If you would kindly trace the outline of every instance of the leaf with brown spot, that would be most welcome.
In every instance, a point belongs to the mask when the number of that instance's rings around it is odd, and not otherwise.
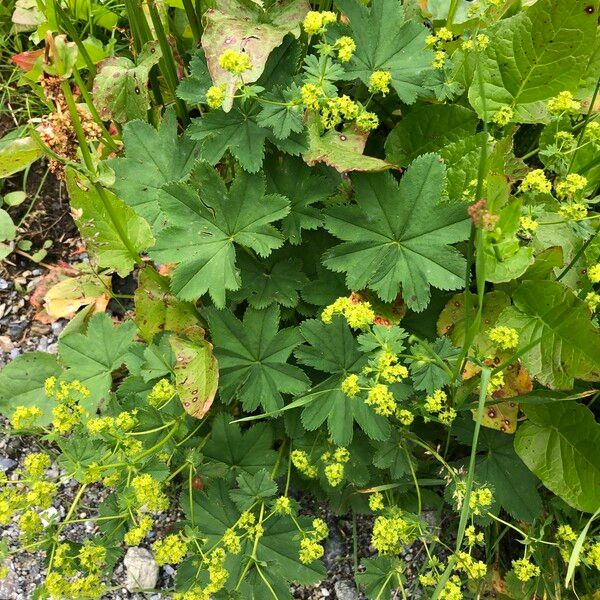
[[[202,329],[198,328],[198,335],[194,335],[194,340],[187,339],[173,335],[169,340],[176,357],[176,363],[174,368],[176,389],[184,409],[190,416],[200,419],[207,413],[211,406],[217,391],[219,374],[217,361],[213,353],[213,345],[200,337],[199,333]]]

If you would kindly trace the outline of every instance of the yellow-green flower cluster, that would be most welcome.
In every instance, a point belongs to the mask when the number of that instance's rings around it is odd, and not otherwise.
[[[374,512],[384,509],[384,499],[383,495],[379,492],[375,492],[369,495],[369,508]]]
[[[312,83],[306,83],[301,88],[300,93],[302,102],[307,109],[318,110],[320,107],[320,100],[325,97],[325,94],[322,87]]]
[[[530,233],[534,233],[539,228],[539,223],[529,216],[521,216],[519,223],[520,228],[525,232]]]
[[[437,413],[441,411],[447,400],[447,395],[443,390],[439,389],[433,392],[433,394],[429,395],[425,398],[424,406],[426,411],[432,413]]]
[[[517,578],[518,579],[523,582],[527,582],[531,579],[540,575],[540,568],[534,564],[526,558],[516,560],[512,561],[512,568]]]
[[[176,392],[175,387],[170,383],[168,379],[160,379],[153,387],[147,397],[147,401],[150,405],[158,408],[173,397]]]
[[[53,505],[52,503],[57,491],[56,483],[44,481],[34,481],[31,486],[30,489],[26,495],[26,499],[29,505],[35,506],[46,509]]]
[[[592,121],[587,124],[584,135],[584,141],[590,142],[595,146],[600,146],[600,123],[597,121]]]
[[[95,573],[101,570],[106,563],[106,549],[104,546],[96,545],[88,541],[80,548],[78,555],[79,561],[82,567],[84,567],[88,572]]]
[[[379,125],[379,119],[377,115],[373,112],[363,111],[358,116],[355,121],[356,126],[363,131],[370,131],[376,129]]]
[[[169,505],[168,497],[162,491],[160,482],[156,480],[149,474],[143,474],[135,477],[131,482],[131,486],[134,491],[135,497],[139,508],[146,512],[157,513],[167,509]]]
[[[21,537],[26,540],[30,540],[43,530],[43,524],[39,515],[34,510],[30,509],[21,514],[18,524],[21,531]]]
[[[8,524],[11,520],[13,516],[22,504],[22,498],[17,489],[8,485],[4,485],[0,490],[0,524]]]
[[[575,173],[572,173],[567,175],[565,179],[555,183],[555,190],[557,195],[561,198],[575,198],[581,195],[587,185],[588,181],[586,177]]]
[[[210,86],[206,93],[206,104],[212,109],[216,109],[222,106],[223,102],[225,98],[225,84],[221,84],[217,86]]]
[[[330,324],[334,315],[339,314],[343,315],[346,319],[349,325],[354,328],[364,328],[372,324],[376,316],[369,302],[362,301],[353,296],[352,298],[344,297],[339,298],[325,308],[322,313],[321,318],[324,323]]]
[[[356,45],[354,41],[351,37],[347,36],[342,36],[336,40],[334,46],[337,51],[337,55],[339,60],[344,63],[348,62],[352,57],[356,49]]]
[[[313,539],[306,537],[300,541],[299,561],[304,564],[308,564],[322,557],[324,553],[324,548],[320,543]]]
[[[100,598],[104,593],[105,587],[100,578],[97,574],[91,574],[70,580],[65,576],[55,571],[48,574],[45,583],[45,587],[51,598],[55,600],[61,600],[67,598],[78,598],[93,599]]]
[[[398,363],[398,356],[392,352],[384,348],[377,360],[376,370],[379,376],[385,381],[389,383],[399,382],[408,377],[408,369],[404,366]]]
[[[345,447],[338,447],[333,453],[329,452],[325,452],[321,457],[321,459],[324,463],[328,463],[323,470],[329,484],[333,487],[338,486],[343,480],[345,472],[344,464],[350,459],[350,453]]]
[[[23,406],[18,406],[13,413],[10,419],[10,423],[13,429],[20,430],[30,429],[34,427],[35,423],[44,413],[38,408],[33,406],[29,407]]]
[[[188,549],[188,544],[181,533],[169,535],[162,540],[158,540],[152,545],[155,560],[159,566],[167,564],[178,564],[186,557]]]
[[[348,121],[354,120],[359,114],[359,106],[345,94],[344,96],[328,99],[325,106],[321,110],[321,123],[324,129],[333,129],[345,120]]]
[[[439,596],[439,600],[462,600],[464,596],[463,595],[461,589],[461,581],[455,574],[447,581]]]
[[[549,193],[551,190],[551,183],[546,177],[542,169],[534,169],[526,174],[520,185],[520,190],[524,192],[531,191],[541,193]]]
[[[320,12],[316,11],[309,11],[306,16],[303,22],[303,28],[308,35],[312,35],[325,33],[327,26],[337,20],[335,13],[330,11],[324,11]]]
[[[377,70],[372,73],[370,77],[369,84],[368,88],[371,93],[381,93],[384,97],[389,91],[389,86],[391,82],[392,76],[390,71]]]
[[[504,372],[499,372],[493,375],[492,375],[488,383],[487,390],[487,394],[490,395],[499,390],[505,385]]]
[[[514,116],[514,111],[510,106],[506,105],[501,105],[491,118],[492,122],[496,124],[501,127],[506,125],[511,122]]]
[[[359,379],[358,375],[354,374],[350,374],[343,380],[341,384],[341,388],[345,395],[351,398],[355,397],[360,393]]]
[[[54,397],[58,404],[53,410],[53,419],[52,424],[56,432],[60,434],[65,435],[71,431],[80,421],[85,411],[79,402],[86,399],[90,396],[90,391],[80,381],[76,380],[69,382],[61,381],[58,386],[55,376],[46,380],[45,385],[46,394],[50,397]]]
[[[245,53],[236,51],[232,49],[227,49],[219,56],[219,65],[225,70],[235,75],[239,75],[248,70],[252,67],[249,56]]]
[[[567,543],[574,543],[577,539],[577,534],[575,533],[570,525],[561,525],[557,528],[556,537],[557,541]]]
[[[484,50],[489,44],[489,37],[485,34],[478,34],[475,36],[470,38],[463,41],[461,45],[461,48],[466,51],[471,50]]]
[[[600,305],[600,294],[593,292],[588,292],[585,298],[585,301],[589,308],[592,313],[594,313]]]
[[[292,506],[289,497],[285,496],[279,496],[274,502],[273,508],[276,513],[281,514],[292,514]]]
[[[291,461],[298,471],[306,477],[312,479],[317,477],[317,470],[315,466],[311,463],[308,455],[305,451],[301,450],[293,450],[290,455]]]
[[[124,538],[125,543],[129,546],[138,546],[148,534],[151,530],[154,522],[150,516],[142,514],[139,517],[136,527],[131,528],[125,535]]]
[[[479,515],[490,507],[493,501],[493,494],[489,487],[482,487],[475,490],[472,490],[469,497],[469,507],[473,514]]]
[[[516,329],[505,326],[496,326],[489,331],[489,339],[502,349],[506,350],[516,348],[519,342],[519,334]]]
[[[591,283],[595,284],[600,283],[600,262],[598,262],[590,267],[588,270],[588,277]]]
[[[586,560],[598,570],[600,571],[600,542],[593,544],[589,549],[586,554]]]
[[[447,56],[445,50],[446,44],[454,39],[451,31],[445,27],[441,27],[435,33],[428,36],[425,41],[427,46],[431,48],[435,51],[432,67],[436,69],[440,69],[443,68]]]
[[[576,113],[580,111],[581,107],[581,103],[575,100],[572,93],[568,91],[562,91],[557,96],[550,99],[547,104],[548,111],[555,116],[563,113]]]
[[[481,545],[484,541],[484,536],[483,532],[477,532],[476,528],[472,525],[471,525],[465,529],[465,538],[467,546],[472,547],[476,545]]]
[[[487,573],[487,567],[484,562],[475,560],[468,552],[459,551],[456,555],[457,563],[456,561],[455,570],[465,573],[468,579],[472,579],[475,580],[484,577]]]
[[[241,550],[241,542],[240,538],[237,534],[233,528],[228,528],[225,532],[222,539],[223,545],[228,552],[234,554],[238,554]]]
[[[89,419],[86,423],[86,429],[93,435],[99,435],[103,433],[107,433],[114,436],[131,431],[137,424],[137,419],[135,416],[136,411],[129,412],[125,411],[120,413],[115,417],[108,416]]]
[[[414,539],[414,533],[411,526],[406,520],[399,516],[390,517],[378,516],[374,522],[371,540],[371,543],[380,554],[396,554],[400,552],[403,545],[411,543]]]
[[[312,522],[312,526],[313,530],[311,534],[313,538],[319,541],[323,540],[328,537],[329,533],[328,527],[326,523],[323,519],[319,518],[315,518]]]
[[[407,426],[411,425],[414,421],[415,416],[410,410],[403,408],[399,408],[397,411],[396,416],[402,425]]]
[[[393,394],[385,384],[377,384],[369,389],[365,402],[368,406],[372,406],[376,414],[384,416],[392,416],[396,410],[396,403]]]
[[[581,220],[586,218],[588,214],[588,208],[586,204],[581,202],[568,202],[570,203],[563,204],[559,207],[558,212],[561,217],[567,221],[576,221]]]
[[[24,468],[27,473],[33,477],[38,477],[42,476],[45,470],[50,467],[51,461],[49,455],[42,453],[29,453],[24,460]]]

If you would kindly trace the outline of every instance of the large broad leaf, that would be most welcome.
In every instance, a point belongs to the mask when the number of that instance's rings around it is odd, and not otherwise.
[[[7,177],[24,169],[41,157],[42,153],[41,149],[32,137],[14,137],[9,134],[0,140],[0,178]]]
[[[313,230],[319,227],[322,223],[321,211],[312,205],[327,199],[334,191],[337,178],[329,177],[319,174],[319,169],[308,167],[301,159],[285,155],[267,162],[265,166],[265,172],[267,179],[267,192],[272,193],[277,193],[287,197],[290,202],[290,212],[282,221],[282,231],[291,244],[300,244],[302,240],[302,230]]]
[[[169,339],[176,361],[174,369],[177,393],[185,410],[190,416],[200,419],[207,413],[211,406],[217,391],[219,376],[218,366],[213,351],[212,345],[202,337],[204,332],[200,327],[187,329],[188,338],[172,335]]]
[[[390,161],[401,166],[406,166],[421,154],[438,151],[450,144],[474,134],[478,120],[477,116],[472,110],[458,105],[446,104],[425,104],[415,106],[412,110],[408,111],[390,133],[385,143],[386,155]]]
[[[100,401],[107,399],[111,388],[112,381],[111,374],[122,365],[135,336],[136,328],[132,320],[115,327],[107,314],[99,313],[90,318],[85,333],[79,332],[61,336],[58,347],[60,360],[68,367],[66,378],[73,380],[77,379],[90,390],[91,394],[86,403],[86,408],[93,412]]]
[[[389,71],[392,76],[391,84],[402,102],[412,104],[419,96],[427,92],[424,82],[426,76],[432,72],[433,51],[426,48],[425,40],[429,31],[422,25],[413,21],[408,21],[404,18],[402,3],[398,0],[373,0],[369,9],[357,0],[336,0],[335,4],[348,18],[352,27],[352,36],[356,43],[357,48],[346,68],[346,77],[350,79],[359,79],[368,85],[371,74],[377,70]]]
[[[235,262],[237,244],[251,249],[263,258],[269,255],[272,250],[281,246],[283,242],[282,235],[270,223],[286,216],[290,209],[286,199],[278,195],[265,195],[265,181],[261,175],[250,175],[241,171],[233,182],[229,190],[215,170],[205,163],[198,163],[187,183],[175,183],[165,186],[160,195],[161,208],[170,226],[157,233],[157,242],[150,255],[158,261],[179,263],[172,275],[171,289],[179,298],[193,301],[208,291],[216,306],[224,307],[226,290],[239,289],[241,281]]]
[[[272,449],[273,439],[273,431],[268,423],[259,423],[242,432],[239,425],[231,422],[231,416],[222,413],[216,416],[213,422],[210,438],[203,450],[205,456],[224,466],[233,474],[245,473],[253,475],[263,469],[270,472],[274,466],[277,458],[277,453]]]
[[[277,410],[283,406],[282,394],[297,394],[303,392],[308,386],[310,382],[302,370],[295,366],[286,363],[293,349],[302,342],[298,328],[292,327],[278,331],[279,323],[279,309],[277,305],[272,305],[264,310],[247,309],[242,323],[228,310],[205,309],[204,314],[208,322],[220,368],[221,382],[220,395],[224,401],[229,402],[235,398],[240,399],[246,411],[253,411],[261,404],[267,412]]]
[[[341,389],[341,382],[350,373],[359,373],[366,361],[363,354],[358,350],[357,343],[344,319],[337,316],[329,326],[318,320],[305,320],[301,327],[302,336],[309,343],[297,349],[295,354],[299,362],[325,373],[332,374],[329,378],[307,391],[303,398],[308,405],[304,409],[301,416],[304,427],[309,430],[314,430],[327,420],[328,429],[332,439],[337,445],[346,446],[352,442],[354,420],[371,439],[384,440],[389,437],[390,429],[387,419],[377,414],[359,398],[350,398]]]
[[[141,335],[146,341],[151,342],[155,334],[165,331],[169,331],[178,333],[182,332],[187,328],[198,324],[199,316],[193,303],[180,300],[170,293],[168,278],[161,276],[149,267],[140,273],[139,284],[134,293],[135,305],[135,321]]]
[[[307,127],[309,142],[309,149],[302,155],[305,162],[311,166],[317,163],[321,163],[334,168],[341,173],[356,171],[377,172],[396,167],[393,164],[381,159],[364,155],[363,153],[369,134],[358,130],[352,126],[346,127],[342,132],[331,130],[322,135],[319,114],[313,113],[308,116]]]
[[[597,3],[580,0],[565,2],[561,0],[539,0],[534,5],[510,18],[502,20],[488,31],[490,42],[479,61],[484,90],[480,90],[479,77],[475,76],[469,91],[469,100],[480,116],[490,118],[503,104],[513,108],[516,122],[535,122],[546,117],[545,101],[564,90],[575,91],[594,47],[597,23]],[[481,93],[485,94],[485,103],[488,114],[483,114],[484,103]],[[595,5],[596,10],[588,11],[586,7]]]
[[[160,212],[157,197],[158,192],[162,186],[168,182],[181,179],[189,174],[199,150],[198,145],[185,136],[177,137],[177,119],[173,109],[167,109],[157,130],[148,123],[137,120],[126,123],[123,129],[123,139],[125,147],[125,156],[107,162],[115,173],[114,189],[116,194],[152,225],[157,221]]]
[[[281,44],[285,35],[290,32],[299,33],[299,25],[310,8],[307,0],[284,0],[264,11],[240,9],[240,5],[236,6],[229,2],[220,2],[217,9],[209,9],[203,16],[205,23],[202,38],[202,43],[209,72],[215,85],[224,84],[226,95],[223,108],[227,112],[232,108],[234,94],[240,85],[256,82],[261,76],[270,53]],[[219,58],[227,49],[245,53],[250,59],[251,68],[243,73],[241,77],[228,72],[220,66]]]
[[[513,436],[507,435],[487,429],[481,429],[479,439],[475,470],[475,478],[479,484],[483,485],[487,483],[493,488],[495,505],[499,506],[507,512],[515,519],[527,522],[532,522],[541,515],[543,506],[541,498],[537,490],[539,483],[538,478],[530,472],[519,456],[515,452],[513,445]],[[459,440],[469,446],[472,442],[473,423],[459,422],[455,430]]]
[[[398,184],[390,174],[357,174],[352,179],[356,192],[357,206],[333,208],[327,212],[326,225],[330,232],[346,242],[325,252],[324,265],[337,272],[345,272],[348,288],[355,290],[369,288],[375,291],[386,302],[394,301],[401,289],[404,300],[411,309],[421,312],[429,304],[430,286],[446,290],[459,288],[464,284],[465,260],[450,244],[466,239],[469,233],[469,223],[465,218],[465,206],[440,206],[444,180],[444,167],[438,155],[427,154],[415,159]]]
[[[516,290],[513,295],[514,306],[503,312],[498,322],[519,330],[519,348],[523,348],[533,342],[539,341],[521,357],[531,376],[541,383],[554,389],[571,389],[576,378],[591,381],[600,381],[600,331],[592,324],[588,307],[582,300],[578,299],[572,291],[555,281],[524,281]]]
[[[538,405],[523,405],[523,409],[528,418],[527,422],[521,425],[517,432],[515,440],[515,450],[523,461],[542,481],[546,487],[576,509],[588,512],[595,512],[600,506],[600,454],[598,450],[600,443],[600,425],[596,422],[593,414],[588,408],[573,401],[567,401]]]
[[[124,123],[133,119],[145,119],[150,107],[147,82],[150,70],[160,60],[161,52],[157,41],[146,43],[135,65],[129,58],[119,56],[111,57],[102,63],[94,81],[93,89],[94,101],[99,113],[103,120],[113,120],[119,123]]]
[[[122,277],[128,275],[133,269],[141,253],[155,242],[147,222],[110,191],[98,188],[69,168],[67,172],[67,187],[76,223],[88,250],[100,267],[114,269]]]
[[[44,390],[44,383],[47,378],[59,375],[62,370],[54,356],[46,353],[34,352],[19,356],[0,371],[0,411],[7,417],[11,415],[18,406],[37,406],[43,413],[39,420],[39,424],[46,424],[52,419],[52,409],[55,405],[54,401],[46,398]]]

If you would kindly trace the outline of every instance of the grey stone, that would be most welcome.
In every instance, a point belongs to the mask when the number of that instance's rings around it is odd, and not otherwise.
[[[0,460],[0,470],[4,472],[6,472],[12,469],[17,465],[16,461],[6,457],[1,457]]]
[[[158,578],[159,568],[152,555],[147,549],[139,547],[130,547],[127,552],[123,561],[126,569],[126,573],[125,586],[129,592],[134,592],[144,590],[149,590],[155,588]]]
[[[335,582],[334,587],[335,592],[337,600],[359,600],[360,596],[354,584],[348,581],[343,580]]]
[[[18,577],[14,569],[14,564],[10,561],[4,563],[4,566],[8,568],[8,574],[0,582],[0,600],[12,600],[17,597],[17,593]]]

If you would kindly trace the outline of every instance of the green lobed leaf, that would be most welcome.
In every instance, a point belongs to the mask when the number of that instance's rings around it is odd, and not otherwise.
[[[597,24],[596,11],[586,12],[587,1],[540,0],[533,5],[511,17],[500,21],[486,32],[491,41],[478,62],[484,89],[480,90],[479,77],[475,77],[469,89],[469,100],[480,116],[490,118],[504,104],[514,109],[514,120],[521,122],[532,122],[543,121],[547,114],[544,102],[564,90],[575,91],[594,47]],[[485,102],[488,113],[484,115],[481,93],[485,94]]]
[[[0,140],[0,179],[10,176],[26,168],[42,156],[42,152],[39,146],[32,137],[13,137],[9,134]]]
[[[408,307],[417,312],[425,310],[430,298],[430,286],[446,290],[459,288],[464,284],[465,260],[450,244],[466,239],[469,233],[469,221],[465,219],[465,206],[439,206],[444,182],[444,166],[436,154],[427,154],[415,159],[398,185],[390,174],[359,174],[352,177],[356,193],[356,206],[333,208],[326,212],[326,227],[333,234],[346,242],[327,251],[324,255],[323,264],[334,271],[346,273],[346,285],[353,290],[368,288],[376,292],[381,299],[388,302],[395,300],[400,290]]]
[[[198,153],[198,145],[186,136],[177,137],[177,119],[173,109],[167,109],[158,128],[139,120],[130,121],[124,125],[122,133],[126,156],[106,161],[115,173],[114,191],[120,198],[153,226],[157,222],[160,213],[157,195],[162,186],[169,182],[185,178],[191,170]]]
[[[262,257],[268,256],[272,250],[281,246],[283,242],[281,234],[270,224],[288,215],[289,205],[284,197],[272,194],[265,196],[265,182],[262,176],[248,174],[242,171],[236,177],[228,190],[217,172],[206,163],[198,162],[187,182],[167,184],[160,193],[160,205],[169,225],[157,233],[157,241],[150,253],[156,261],[178,263],[171,276],[171,289],[182,300],[195,300],[208,291],[216,307],[224,307],[226,290],[238,290],[241,280],[236,264],[236,244],[251,249]]]
[[[282,394],[297,394],[303,392],[310,383],[307,377],[301,369],[287,363],[290,354],[302,341],[298,328],[294,327],[279,330],[280,315],[278,306],[274,304],[263,310],[248,308],[241,322],[228,310],[205,309],[202,314],[207,319],[219,364],[221,382],[220,395],[223,402],[230,402],[234,399],[239,399],[247,412],[254,411],[260,404],[267,413],[283,407]]]
[[[557,281],[541,281],[523,281],[513,294],[513,306],[507,309],[500,315],[498,323],[517,329],[519,333],[519,350],[534,342],[538,342],[522,356],[522,360],[530,376],[542,384],[554,389],[571,389],[576,378],[591,381],[600,381],[600,332],[592,323],[587,305],[569,289]]]
[[[542,405],[525,404],[521,407],[529,419],[518,428],[515,440],[515,449],[517,453],[530,470],[538,476],[546,487],[575,509],[591,513],[596,511],[600,505],[600,456],[597,451],[600,441],[600,425],[596,422],[593,414],[587,407],[572,401],[565,401]]]
[[[392,76],[391,83],[401,101],[407,104],[413,104],[418,96],[426,95],[428,91],[425,85],[425,79],[432,70],[433,52],[426,47],[425,40],[429,32],[422,24],[405,19],[402,3],[398,0],[374,0],[368,8],[358,0],[335,0],[335,6],[346,15],[352,28],[352,35],[357,47],[355,53],[346,67],[346,78],[351,79],[359,79],[368,86],[371,74],[377,70],[389,71]]]

